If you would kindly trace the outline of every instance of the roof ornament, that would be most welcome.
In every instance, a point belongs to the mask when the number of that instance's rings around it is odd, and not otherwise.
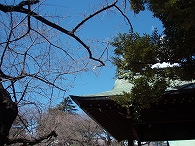
[[[125,108],[127,109],[127,113],[126,118],[131,119],[132,117],[131,113],[129,108]]]

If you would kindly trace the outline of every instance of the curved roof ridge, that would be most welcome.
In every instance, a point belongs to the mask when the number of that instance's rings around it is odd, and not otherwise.
[[[110,96],[121,95],[125,92],[130,93],[133,86],[133,84],[131,84],[128,80],[122,79],[116,79],[113,89],[108,91],[102,92],[101,93],[93,94],[85,95],[85,97],[89,97],[100,96]]]
[[[133,85],[129,80],[123,79],[119,78],[121,79],[116,79],[115,84],[114,82],[114,86],[111,90],[107,91],[94,94],[82,95],[79,97],[106,97],[119,95],[123,95],[125,93],[123,92],[130,93],[133,87]],[[171,83],[171,87],[167,88],[168,89],[164,92],[171,91],[176,91],[184,89],[195,89],[195,83],[194,79],[193,81],[182,81],[176,80]]]

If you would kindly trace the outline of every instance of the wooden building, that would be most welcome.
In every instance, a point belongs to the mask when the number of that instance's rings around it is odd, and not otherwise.
[[[142,110],[141,113],[141,121],[138,121],[132,118],[131,109],[127,109],[122,107],[114,101],[109,98],[112,96],[118,96],[118,99],[125,92],[131,92],[132,85],[127,80],[119,79],[115,81],[115,85],[113,89],[109,91],[97,94],[82,96],[70,95],[74,102],[93,119],[115,138],[119,141],[124,140],[128,140],[128,145],[133,146],[133,141],[137,140],[139,146],[144,141],[158,141],[181,140],[186,140],[195,139],[195,83],[184,84],[180,86],[167,90],[163,96],[163,98],[157,102],[151,105],[151,108]]]

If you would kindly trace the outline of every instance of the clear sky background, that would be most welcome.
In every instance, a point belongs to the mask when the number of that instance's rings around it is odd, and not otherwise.
[[[77,33],[82,39],[87,41],[88,39],[95,40],[97,39],[103,41],[107,40],[112,41],[114,37],[116,37],[118,33],[128,33],[130,28],[128,24],[119,12],[115,9],[111,9],[110,11],[106,11],[86,22]],[[76,76],[73,86],[65,95],[83,95],[97,93],[107,91],[112,89],[116,78],[115,75],[116,67],[107,61],[105,66],[101,68],[92,69],[92,71],[82,73]],[[55,0],[47,0],[44,11],[61,15],[64,14],[64,19],[59,24],[67,29],[71,29],[83,19],[85,14],[87,16],[104,4],[103,2],[104,0],[100,1],[94,0],[79,0],[73,1]],[[133,26],[134,32],[151,34],[155,27],[161,31],[163,29],[160,21],[152,16],[152,14],[147,10],[136,15],[130,9],[128,5],[126,9],[127,10],[126,14],[131,22],[132,26]],[[112,52],[113,48],[109,46],[109,55],[112,56]],[[108,4],[112,2],[111,0],[108,0]],[[120,6],[120,1],[117,5]],[[84,47],[82,51],[85,51]],[[74,46],[74,44],[71,45]]]

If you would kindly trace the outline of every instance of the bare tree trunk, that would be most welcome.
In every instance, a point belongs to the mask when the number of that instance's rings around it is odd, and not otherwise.
[[[3,86],[1,82],[0,83],[0,146],[4,146],[4,144],[9,144],[9,140],[8,135],[9,137],[9,131],[14,121],[18,114],[18,108],[16,103],[12,101],[10,94],[7,91]]]

